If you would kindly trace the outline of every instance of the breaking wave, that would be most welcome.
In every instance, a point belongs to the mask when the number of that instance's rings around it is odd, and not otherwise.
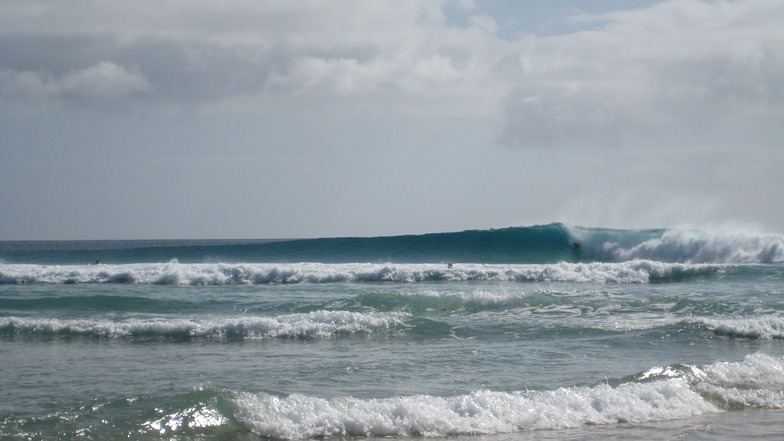
[[[174,259],[184,263],[295,263],[299,262],[344,263],[362,262],[377,263],[445,263],[450,262],[500,264],[544,264],[562,262],[623,262],[635,260],[648,260],[673,263],[784,263],[784,235],[763,234],[734,230],[658,229],[627,230],[583,227],[555,223],[547,225],[415,235],[372,237],[345,237],[290,240],[208,240],[104,241],[0,242],[0,262],[23,264],[84,264],[97,261],[116,264],[165,262]]]
[[[0,264],[0,284],[51,283],[55,284],[118,283],[171,285],[229,285],[356,282],[488,281],[533,282],[622,283],[646,283],[712,275],[722,272],[725,266],[716,264],[698,264],[668,263],[646,260],[635,260],[621,263],[599,262],[578,263],[566,262],[547,264],[500,264],[496,265],[474,264],[380,264],[365,263],[347,264],[298,263],[294,264],[189,264],[174,261],[164,264],[84,265],[54,265]]]
[[[340,398],[327,399],[296,394],[285,396],[266,394],[240,393],[234,400],[237,409],[235,417],[259,436],[277,439],[298,439],[351,436],[438,436],[492,434],[572,428],[594,425],[664,421],[735,409],[759,408],[776,409],[784,408],[783,358],[756,353],[739,362],[721,362],[703,367],[680,365],[653,368],[615,386],[605,383],[593,386],[567,387],[549,391],[525,392],[478,391],[451,397],[424,395],[378,399]]]
[[[576,240],[584,239],[588,244],[582,255],[592,259],[620,262],[640,259],[667,262],[698,263],[762,263],[767,264],[784,262],[784,236],[776,234],[760,234],[743,231],[725,230],[704,230],[682,229],[658,230],[623,230],[593,229],[576,227],[572,230]]]
[[[149,338],[187,339],[200,338],[225,339],[322,338],[345,334],[368,333],[385,329],[402,321],[404,315],[396,313],[383,314],[340,311],[316,311],[305,314],[292,314],[273,317],[250,317],[196,320],[192,319],[161,319],[147,320],[133,319],[124,321],[43,319],[23,317],[8,317],[0,318],[0,335],[30,335],[40,337],[57,337],[78,336],[100,338]]]

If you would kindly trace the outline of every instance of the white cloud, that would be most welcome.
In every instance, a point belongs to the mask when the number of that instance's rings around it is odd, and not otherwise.
[[[508,144],[527,147],[548,147],[578,145],[613,145],[635,143],[635,138],[650,137],[657,141],[685,142],[696,132],[719,130],[739,143],[747,134],[739,129],[762,118],[784,117],[784,32],[780,24],[784,21],[784,2],[758,0],[730,2],[711,2],[684,0],[667,2],[647,8],[591,17],[600,24],[600,29],[527,41],[528,50],[521,53],[523,72],[506,102],[508,123],[502,139]],[[777,130],[773,124],[760,130]]]

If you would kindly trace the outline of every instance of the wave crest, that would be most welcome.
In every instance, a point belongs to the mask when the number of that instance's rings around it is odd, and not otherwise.
[[[51,336],[84,336],[102,338],[171,338],[178,339],[201,338],[250,338],[261,339],[284,338],[322,338],[342,334],[367,333],[387,328],[402,321],[403,315],[396,313],[384,314],[341,311],[316,311],[305,314],[293,314],[274,317],[249,317],[206,320],[202,321],[185,319],[169,320],[130,320],[118,322],[110,321],[43,319],[12,317],[0,318],[0,334]]]
[[[778,316],[754,316],[756,317],[732,318],[700,318],[691,320],[699,325],[708,329],[716,334],[734,337],[749,338],[774,339],[784,339],[784,317]]]
[[[284,397],[265,394],[239,394],[235,401],[238,410],[235,416],[259,436],[280,439],[300,439],[335,436],[440,436],[508,433],[526,431],[574,428],[589,425],[629,422],[638,423],[672,420],[739,407],[783,408],[784,400],[779,391],[782,386],[783,359],[758,353],[736,363],[718,363],[701,368],[682,366],[654,368],[632,380],[614,387],[605,383],[595,386],[573,387],[541,392],[514,392],[482,391],[451,397],[424,395],[378,399],[339,398],[327,399],[296,394]]]
[[[177,262],[161,264],[96,265],[90,266],[0,265],[0,284],[46,283],[64,284],[75,283],[121,283],[183,285],[223,285],[357,282],[480,281],[606,283],[645,283],[684,277],[715,274],[723,269],[721,265],[668,263],[640,260],[620,263],[572,263],[503,265],[457,264],[451,267],[441,264],[327,264],[311,263],[289,264],[181,264]]]
[[[604,230],[585,230],[582,234],[593,238],[591,248],[585,254],[595,258],[620,262],[639,259],[666,262],[701,263],[762,263],[767,264],[784,262],[784,236],[772,234],[758,234],[739,231],[717,230],[696,230],[674,229],[655,233],[643,230],[612,234]]]

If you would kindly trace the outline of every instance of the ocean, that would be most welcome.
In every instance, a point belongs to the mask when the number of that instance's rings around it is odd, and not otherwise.
[[[670,229],[624,230],[551,224],[534,226],[403,236],[278,240],[0,241],[0,440],[149,440],[378,439],[407,440],[425,437],[457,441],[570,440],[784,440],[784,236],[725,229]]]

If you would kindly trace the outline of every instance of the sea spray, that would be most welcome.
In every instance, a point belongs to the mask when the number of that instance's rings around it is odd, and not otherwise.
[[[759,234],[740,231],[672,229],[674,230],[628,232],[604,235],[600,244],[594,240],[591,256],[597,258],[620,262],[638,259],[666,262],[705,263],[777,263],[784,262],[784,236],[772,234]],[[595,232],[588,231],[588,235],[603,236]],[[636,235],[639,240],[632,240]]]

